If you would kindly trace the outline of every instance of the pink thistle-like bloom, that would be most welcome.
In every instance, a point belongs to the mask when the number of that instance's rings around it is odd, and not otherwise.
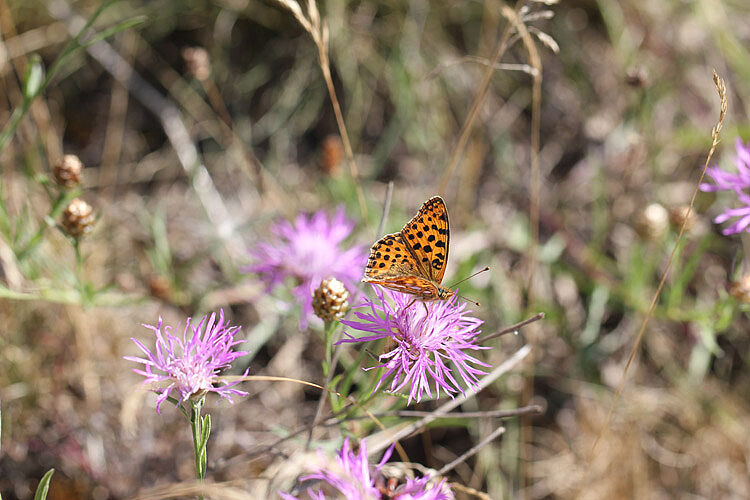
[[[723,170],[717,166],[713,166],[706,169],[706,174],[712,178],[715,184],[701,183],[700,188],[703,192],[734,191],[743,206],[739,208],[726,208],[723,213],[715,218],[714,222],[718,224],[725,222],[732,218],[738,218],[733,224],[722,230],[722,234],[729,235],[746,231],[750,223],[750,196],[743,190],[750,189],[750,144],[744,144],[738,137],[735,142],[736,155],[733,159],[739,173],[735,174]]]
[[[349,500],[380,500],[384,498],[403,500],[450,500],[454,498],[452,492],[446,483],[445,479],[429,484],[431,478],[427,477],[416,479],[407,478],[406,483],[399,486],[385,498],[377,484],[381,469],[390,457],[393,450],[393,445],[389,448],[376,466],[371,467],[368,462],[365,440],[361,442],[359,452],[355,453],[351,448],[349,439],[345,438],[343,445],[337,456],[336,462],[329,468],[324,468],[301,478],[302,481],[316,480],[323,483],[318,489],[308,488],[306,492],[306,498],[313,500],[324,500],[332,498],[339,498]],[[302,500],[302,497],[296,497],[288,493],[278,492],[284,500]],[[331,491],[335,492],[335,496],[331,497]],[[329,492],[327,497],[324,491]]]
[[[124,359],[144,364],[144,369],[132,369],[137,373],[146,377],[144,384],[168,384],[161,391],[157,400],[157,412],[160,413],[160,406],[170,395],[173,389],[179,394],[178,404],[193,396],[201,396],[208,392],[214,392],[233,403],[232,396],[244,396],[248,393],[234,388],[241,381],[223,382],[217,386],[220,371],[229,367],[234,360],[249,353],[245,351],[234,351],[233,347],[245,341],[233,339],[241,327],[229,326],[221,309],[218,316],[214,313],[203,317],[198,324],[191,323],[191,317],[187,318],[182,334],[174,335],[172,327],[164,324],[161,316],[156,326],[143,324],[143,326],[153,331],[156,337],[156,345],[153,352],[137,339],[131,339],[144,353],[146,357],[125,356]]]
[[[347,218],[343,208],[339,208],[330,220],[324,211],[319,211],[311,215],[299,214],[293,224],[287,221],[276,222],[270,229],[273,236],[271,241],[259,244],[249,252],[256,263],[245,268],[246,272],[257,273],[271,291],[290,279],[294,283],[293,294],[301,306],[300,328],[306,328],[308,319],[312,314],[312,295],[323,279],[334,277],[342,282],[353,293],[365,266],[367,255],[364,247],[357,245],[345,249],[343,243],[350,235],[355,224]]]
[[[391,338],[396,344],[393,349],[379,357],[385,370],[376,388],[393,374],[390,392],[396,392],[409,385],[408,405],[413,399],[420,401],[424,393],[433,398],[430,382],[434,382],[435,398],[439,397],[441,387],[449,396],[464,391],[458,377],[469,387],[475,387],[479,376],[486,373],[471,365],[489,366],[466,352],[488,348],[476,345],[476,338],[481,332],[478,327],[484,322],[472,316],[464,303],[459,303],[457,295],[447,300],[427,302],[414,301],[413,296],[374,286],[377,301],[366,298],[364,303],[356,307],[365,310],[353,312],[360,321],[345,320],[341,322],[347,326],[373,335],[356,338],[347,333],[348,338],[339,342],[362,342]]]

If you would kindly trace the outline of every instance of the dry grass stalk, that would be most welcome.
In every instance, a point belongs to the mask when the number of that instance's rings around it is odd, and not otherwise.
[[[307,0],[307,18],[298,3],[293,0],[275,0],[289,10],[302,27],[309,33],[315,44],[318,52],[319,63],[331,101],[344,148],[351,175],[354,182],[363,219],[368,221],[368,211],[362,188],[359,179],[359,172],[354,157],[352,148],[333,82],[330,70],[330,62],[328,54],[329,32],[325,22],[321,19],[315,0]]]
[[[720,114],[717,123],[712,129],[712,143],[703,166],[697,183],[688,206],[686,215],[682,222],[680,229],[660,280],[649,307],[636,336],[635,342],[631,350],[622,373],[620,380],[603,425],[593,444],[586,463],[591,464],[596,457],[597,446],[609,428],[614,409],[617,404],[625,385],[629,369],[642,342],[646,327],[653,313],[670,270],[675,255],[679,247],[691,213],[707,168],[719,142],[719,136],[727,110],[727,99],[725,81],[713,70],[713,79],[716,90],[720,100]],[[582,490],[578,490],[576,497],[580,496]],[[581,484],[581,489],[586,484],[584,480]]]

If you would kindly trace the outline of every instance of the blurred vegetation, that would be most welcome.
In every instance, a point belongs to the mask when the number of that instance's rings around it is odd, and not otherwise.
[[[241,270],[249,261],[245,249],[266,238],[270,221],[343,204],[357,223],[356,242],[368,245],[375,240],[388,181],[395,185],[385,232],[397,231],[429,195],[440,194],[448,201],[452,230],[447,285],[488,264],[492,270],[461,285],[461,294],[483,303],[476,311],[487,334],[543,310],[547,317],[519,335],[494,340],[484,359],[495,367],[526,342],[534,342],[533,401],[546,405],[544,414],[531,420],[530,447],[522,452],[519,421],[508,421],[506,435],[454,470],[451,479],[499,498],[678,498],[749,498],[747,421],[750,417],[747,265],[740,237],[724,237],[710,221],[730,199],[701,193],[610,426],[590,463],[590,455],[636,335],[663,272],[708,149],[719,108],[710,73],[713,67],[728,83],[729,112],[714,162],[732,170],[733,138],[750,139],[750,5],[745,0],[528,2],[524,8],[542,58],[539,245],[535,252],[530,220],[532,81],[523,44],[515,38],[494,74],[461,160],[444,193],[437,191],[489,61],[506,24],[500,2],[328,1],[319,6],[328,28],[331,71],[360,177],[350,175],[314,41],[286,9],[268,0],[120,0],[97,15],[98,2],[0,0],[0,127],[13,133],[1,145],[0,262],[0,399],[2,406],[0,489],[4,499],[30,498],[44,472],[55,467],[48,498],[130,498],[142,488],[191,479],[191,442],[177,412],[153,413],[153,398],[136,391],[137,379],[121,356],[135,353],[131,340],[160,315],[174,323],[223,306],[247,337],[251,372],[321,382],[324,335],[320,326],[299,332],[296,311]],[[219,405],[207,469],[216,481],[259,478],[277,458],[257,451],[313,419],[319,393],[296,386],[246,383],[251,396],[237,405]],[[438,423],[404,444],[412,460],[439,469],[489,433],[488,420]],[[465,411],[519,407],[528,373],[517,370],[462,406]],[[93,231],[79,240],[60,230],[60,214],[77,195],[93,206],[98,218]],[[70,152],[85,164],[82,186],[61,190],[51,181],[54,166]],[[183,58],[187,47],[205,47],[211,67],[207,77]],[[105,69],[107,60],[121,70],[131,65],[138,78]],[[342,356],[346,365],[369,358],[352,350]],[[364,191],[368,215],[362,215],[355,185]],[[283,454],[303,446],[304,439],[285,443]],[[535,255],[532,297],[529,293],[530,255]],[[91,20],[95,33],[83,30],[82,19]]]

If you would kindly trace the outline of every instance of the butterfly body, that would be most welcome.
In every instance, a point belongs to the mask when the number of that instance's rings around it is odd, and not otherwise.
[[[372,246],[364,277],[361,281],[380,285],[399,292],[410,294],[423,301],[436,300],[444,300],[452,297],[455,291],[441,286],[448,255],[450,233],[447,209],[441,197],[437,196],[426,201],[418,212],[403,228],[400,232],[386,235]]]

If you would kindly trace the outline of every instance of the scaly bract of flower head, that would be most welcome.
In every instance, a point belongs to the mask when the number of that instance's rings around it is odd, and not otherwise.
[[[393,446],[388,449],[378,464],[372,467],[368,462],[365,440],[361,442],[359,452],[355,452],[351,448],[349,439],[345,438],[343,445],[337,456],[334,463],[311,474],[301,477],[301,481],[316,480],[320,481],[320,487],[308,488],[304,497],[296,497],[287,493],[280,492],[281,497],[285,500],[324,500],[330,498],[353,500],[380,500],[384,497],[376,484],[376,479],[384,465],[392,454]],[[408,478],[405,484],[398,486],[388,498],[403,500],[450,500],[454,498],[452,493],[443,480],[431,483],[428,477],[416,479]]]
[[[734,191],[743,206],[738,208],[725,208],[724,212],[715,218],[714,222],[718,224],[725,222],[733,218],[737,218],[732,225],[722,230],[723,235],[736,234],[747,230],[750,225],[750,196],[745,190],[750,188],[750,144],[744,144],[738,137],[735,142],[736,152],[734,162],[738,170],[737,174],[725,171],[717,166],[713,166],[706,169],[706,174],[713,179],[714,184],[702,183],[699,188],[704,192],[727,191]]]
[[[240,327],[230,326],[221,310],[218,315],[215,313],[205,316],[196,324],[188,316],[182,334],[174,334],[171,326],[165,324],[160,316],[157,325],[142,325],[155,333],[156,345],[152,352],[140,340],[132,339],[145,355],[145,357],[126,356],[125,359],[143,364],[145,368],[132,370],[145,377],[144,384],[167,385],[158,389],[157,410],[160,414],[160,404],[169,397],[173,390],[179,394],[179,403],[193,396],[199,396],[209,392],[214,392],[233,403],[231,395],[242,396],[248,394],[235,388],[239,381],[231,382],[219,381],[219,371],[229,367],[234,360],[249,353],[232,349],[243,341],[234,338]]]
[[[441,389],[451,396],[464,390],[458,379],[471,388],[475,386],[479,376],[485,373],[475,366],[489,366],[468,353],[485,347],[477,346],[476,341],[482,321],[472,316],[465,304],[459,303],[457,295],[447,300],[425,302],[417,301],[410,295],[388,290],[382,290],[374,285],[377,300],[367,300],[355,309],[354,315],[361,321],[347,320],[341,322],[351,328],[372,334],[367,336],[356,338],[347,333],[348,338],[340,342],[359,342],[376,340],[390,337],[395,343],[395,347],[379,357],[385,370],[377,386],[392,376],[390,391],[394,393],[409,385],[408,404],[414,399],[420,401],[424,393],[433,398],[431,384],[434,384],[435,397],[439,397]]]
[[[335,278],[342,282],[352,293],[363,271],[367,256],[364,247],[357,245],[347,248],[342,244],[351,234],[354,224],[346,216],[342,207],[330,219],[322,210],[311,215],[299,214],[293,224],[284,220],[271,226],[272,240],[260,243],[249,252],[255,262],[244,269],[249,272],[258,274],[271,291],[286,281],[292,281],[294,285],[292,292],[301,305],[300,327],[305,329],[308,319],[312,314],[312,295],[323,279]]]

